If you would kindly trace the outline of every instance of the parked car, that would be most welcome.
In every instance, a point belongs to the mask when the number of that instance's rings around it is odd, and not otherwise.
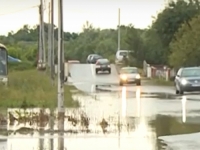
[[[120,83],[119,81],[120,86],[125,85],[123,84],[134,83],[139,86],[140,84],[141,86],[141,79],[140,75],[138,71],[138,68],[136,67],[124,67],[120,69]]]
[[[124,57],[128,58],[129,51],[127,50],[118,50],[116,53],[115,63],[118,64],[122,64]]]
[[[97,60],[103,58],[103,57],[97,54],[91,54],[89,55],[88,56],[86,62],[89,63],[95,64]]]
[[[177,73],[174,81],[176,92],[176,94],[184,94],[184,92],[200,91],[200,67],[183,67],[185,68],[180,68]]]
[[[110,63],[108,59],[98,59],[96,63],[96,67],[95,65],[96,69],[96,74],[100,73],[98,72],[100,71],[104,71],[102,72],[107,71],[110,75],[111,71],[111,68]]]
[[[90,63],[90,60],[93,55],[98,55],[96,54],[92,54],[88,55],[88,56],[86,60],[87,63]]]

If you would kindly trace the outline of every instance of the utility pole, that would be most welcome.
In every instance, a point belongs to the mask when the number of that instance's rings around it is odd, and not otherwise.
[[[50,44],[49,42],[50,48],[49,50],[50,54],[50,72],[53,85],[54,84],[53,80],[54,81],[55,68],[54,63],[54,0],[51,0],[50,5],[50,23],[49,21],[50,27]],[[51,110],[51,112],[50,127],[52,131],[54,130],[54,123],[53,114],[53,110]],[[50,150],[53,150],[54,148],[54,140],[52,137],[50,140]],[[53,137],[53,133],[51,134]]]
[[[42,54],[43,56],[42,51],[42,8],[40,3],[39,8],[39,41],[37,42],[39,42],[38,46],[39,50],[38,55],[38,63],[37,61],[38,65],[38,69],[40,69],[42,66]]]
[[[63,139],[64,131],[64,117],[65,113],[64,102],[64,45],[63,40],[64,36],[63,31],[63,0],[58,0],[58,119],[58,128],[60,132],[59,134],[58,141],[58,150],[64,150],[64,137]]]
[[[48,60],[48,68],[50,68],[51,64],[51,48],[52,50],[51,45],[51,4],[49,1],[49,9],[48,20],[49,18],[48,23],[48,58],[47,56]]]
[[[54,77],[55,73],[55,66],[54,62],[55,64],[54,60],[55,62],[54,49],[54,0],[51,0],[51,31],[50,29],[51,33],[51,36],[50,34],[51,40],[50,39],[51,47],[51,53],[50,57],[51,55],[50,61],[51,59],[51,64],[50,68],[51,72],[51,77],[53,84],[54,82],[53,83],[54,79],[55,75]]]
[[[46,56],[45,43],[45,39],[44,24],[44,7],[43,0],[39,1],[41,2],[41,27],[42,41],[42,53],[43,53],[42,57],[43,55],[42,60],[43,60],[42,63],[42,68],[44,69],[46,66]]]
[[[120,50],[120,7],[118,10],[118,50]]]

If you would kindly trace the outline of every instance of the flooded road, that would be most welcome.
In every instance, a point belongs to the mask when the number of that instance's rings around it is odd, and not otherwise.
[[[167,146],[174,150],[183,149],[188,149],[192,147],[197,149],[200,144],[198,138],[200,134],[194,132],[200,132],[200,122],[199,109],[200,103],[196,100],[187,100],[187,96],[179,97],[174,95],[166,96],[165,97],[161,94],[153,94],[141,93],[142,86],[134,88],[137,90],[130,92],[126,91],[127,87],[122,87],[120,92],[100,92],[96,93],[96,96],[84,95],[78,93],[73,96],[81,103],[82,107],[78,109],[66,109],[65,118],[65,132],[64,136],[65,142],[65,147],[68,149],[88,149],[120,149],[127,150],[131,149],[146,150],[158,150]],[[18,109],[7,109],[7,117],[8,121],[2,121],[1,126],[4,130],[4,134],[2,134],[0,144],[8,150],[27,149],[28,146],[31,149],[50,149],[51,144],[56,150],[58,134],[56,110],[53,110],[54,112],[52,116],[54,124],[53,126],[54,132],[50,130],[50,126],[51,117],[49,109]],[[187,133],[196,133],[191,135]],[[184,148],[180,147],[184,144]],[[160,95],[163,98],[159,98]],[[19,143],[24,143],[19,145]]]
[[[71,72],[73,83],[76,88],[85,94],[73,91],[74,98],[80,102],[81,106],[79,109],[66,108],[65,115],[65,129],[63,138],[66,150],[91,150],[95,149],[100,150],[104,149],[113,150],[121,149],[122,150],[199,150],[200,144],[200,113],[200,98],[198,93],[187,94],[180,96],[175,95],[173,87],[155,86],[143,84],[139,87],[131,85],[120,87],[117,84],[117,76],[115,72],[110,75],[93,75],[91,70],[93,69],[90,65],[73,67]],[[10,109],[5,112],[1,112],[0,119],[0,150],[46,150],[56,150],[58,143],[58,133],[60,132],[57,127],[58,118],[56,109],[43,109],[39,108],[29,109]],[[83,68],[89,72],[87,77],[82,77],[76,69]]]

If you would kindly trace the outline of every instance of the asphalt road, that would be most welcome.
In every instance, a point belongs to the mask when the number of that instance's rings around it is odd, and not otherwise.
[[[95,65],[91,64],[71,64],[70,67],[71,80],[70,81],[76,88],[84,92],[89,93],[96,93],[100,91],[104,91],[117,92],[122,91],[122,87],[119,86],[119,76],[116,69],[115,65],[111,64],[111,70],[112,70],[111,74],[101,73],[103,74],[95,74]],[[180,96],[176,96],[174,87],[170,86],[164,86],[148,85],[147,82],[149,81],[142,81],[142,85],[140,87],[140,91],[145,94],[151,94],[155,95],[156,94],[161,95],[165,95],[169,97],[173,97],[180,98]],[[196,92],[197,93],[187,93],[184,95],[188,98],[186,99],[194,100],[198,100],[200,95],[200,93]],[[139,88],[138,87],[134,85],[126,85],[126,91],[135,91]]]
[[[167,147],[175,150],[181,148],[181,150],[188,149],[192,146],[194,150],[198,149],[200,142],[193,139],[195,137],[200,137],[200,134],[190,135],[184,135],[187,133],[200,132],[200,121],[198,120],[200,115],[200,93],[187,93],[183,96],[175,95],[174,87],[166,86],[162,86],[150,85],[146,84],[146,81],[142,81],[142,86],[129,85],[121,87],[119,85],[119,76],[116,69],[114,65],[112,65],[112,74],[103,74],[95,75],[95,65],[85,64],[75,64],[70,67],[70,71],[72,79],[72,83],[74,84],[76,88],[88,94],[88,98],[79,98],[83,108],[90,118],[108,118],[111,116],[116,116],[119,112],[121,119],[125,118],[125,122],[130,122],[131,118],[139,117],[140,119],[137,125],[136,122],[132,123],[136,125],[134,126],[141,125],[134,132],[144,133],[143,134],[151,133],[149,140],[140,139],[140,142],[142,142],[144,147],[142,148],[137,144],[135,145],[129,144],[129,148],[138,148],[142,149],[156,150],[155,143],[157,143],[157,139],[163,139],[165,144],[167,144]],[[164,125],[157,125],[156,130],[163,129],[155,132],[150,132],[151,127],[146,123],[152,120],[159,120],[159,115],[164,116],[169,116],[176,119],[177,123],[173,126],[170,120],[166,121]],[[198,129],[191,131],[188,126],[192,125],[199,125]],[[186,142],[181,141],[182,135],[185,137]],[[175,130],[168,133],[164,130]],[[165,124],[168,124],[168,126],[162,129]],[[179,131],[180,128],[186,128],[183,130]],[[176,134],[179,134],[179,136],[172,136]],[[180,146],[184,143],[184,148]],[[172,139],[177,142],[172,142],[171,138]],[[94,95],[91,98],[90,95]],[[169,135],[171,136],[164,136]]]
[[[96,85],[111,85],[118,84],[119,77],[117,75],[117,70],[116,70],[114,65],[111,65],[112,69],[112,70],[111,74],[102,74],[96,75],[95,70],[95,65],[91,64],[92,65],[84,64],[73,64],[69,66],[70,70],[69,72],[70,72],[73,82],[73,83],[79,90],[90,93],[93,92],[94,92]]]

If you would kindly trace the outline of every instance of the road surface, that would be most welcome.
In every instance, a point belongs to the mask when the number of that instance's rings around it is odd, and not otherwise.
[[[143,118],[143,123],[149,121],[148,117],[154,119],[159,115],[163,115],[170,116],[176,118],[179,123],[176,128],[177,128],[177,132],[183,132],[179,134],[183,134],[185,132],[190,133],[186,127],[184,131],[178,131],[178,127],[184,126],[184,124],[200,124],[200,121],[196,121],[196,117],[200,117],[200,93],[187,93],[183,96],[175,95],[174,87],[167,86],[163,86],[149,85],[142,81],[142,86],[129,85],[121,87],[117,84],[119,84],[119,76],[114,65],[111,66],[112,72],[113,73],[109,74],[95,75],[95,65],[85,64],[77,64],[72,66],[70,71],[72,78],[72,80],[76,88],[93,96],[87,99],[79,99],[85,109],[86,113],[92,118],[96,117],[99,118],[113,116],[120,112],[121,119],[125,116],[125,118],[132,118],[136,117]],[[171,142],[172,144],[168,144],[168,147],[178,149],[177,145],[183,144],[174,136],[162,136],[156,137],[152,134],[151,145],[147,144],[149,149],[156,149],[153,143],[156,143],[157,139],[163,139],[167,143]],[[200,142],[193,142],[189,144],[184,143],[185,150],[187,149],[192,145],[198,149],[197,147],[200,146]],[[188,141],[191,141],[191,136],[188,135]],[[176,143],[169,140],[171,137]],[[194,138],[199,135],[200,138],[200,134],[195,134]],[[169,129],[174,127],[168,126]],[[196,131],[196,132],[200,132],[200,129]],[[174,130],[174,134],[178,134]],[[144,144],[145,146],[144,141],[140,141]],[[136,146],[139,148],[139,145]],[[181,135],[178,137],[182,137]]]
[[[69,81],[78,89],[83,92],[73,93],[74,98],[81,103],[81,107],[78,109],[66,109],[66,116],[73,116],[75,119],[80,120],[80,115],[82,111],[90,121],[80,122],[77,126],[72,125],[69,118],[65,120],[65,130],[76,131],[76,134],[68,133],[65,134],[65,147],[69,150],[94,150],[110,149],[115,150],[119,149],[124,150],[159,150],[163,149],[178,150],[199,150],[200,144],[199,140],[200,136],[200,95],[197,93],[191,93],[180,96],[175,95],[174,87],[166,86],[147,85],[143,81],[141,86],[130,85],[122,87],[118,86],[119,81],[119,77],[114,65],[112,65],[112,73],[95,75],[94,65],[86,64],[72,64],[70,68],[71,79]],[[37,131],[31,134],[19,133],[12,134],[8,136],[7,141],[2,141],[8,150],[26,150],[28,146],[32,149],[50,149],[49,140],[51,138],[55,139],[53,143],[55,150],[57,146],[57,135],[50,136],[48,133],[42,138]],[[24,124],[16,124],[14,126],[8,125],[7,128],[19,128],[24,126]],[[88,122],[88,133],[83,133],[84,128]],[[106,121],[108,125],[104,131],[102,128],[106,126]],[[54,129],[57,129],[56,120],[55,123]],[[17,112],[14,108],[12,112]],[[102,119],[106,119],[103,124]],[[48,124],[45,129],[49,129]],[[36,110],[28,110],[31,112]],[[29,127],[28,123],[25,127]],[[0,140],[0,148],[2,148]],[[34,128],[38,128],[36,125]],[[40,140],[37,138],[40,136]]]

